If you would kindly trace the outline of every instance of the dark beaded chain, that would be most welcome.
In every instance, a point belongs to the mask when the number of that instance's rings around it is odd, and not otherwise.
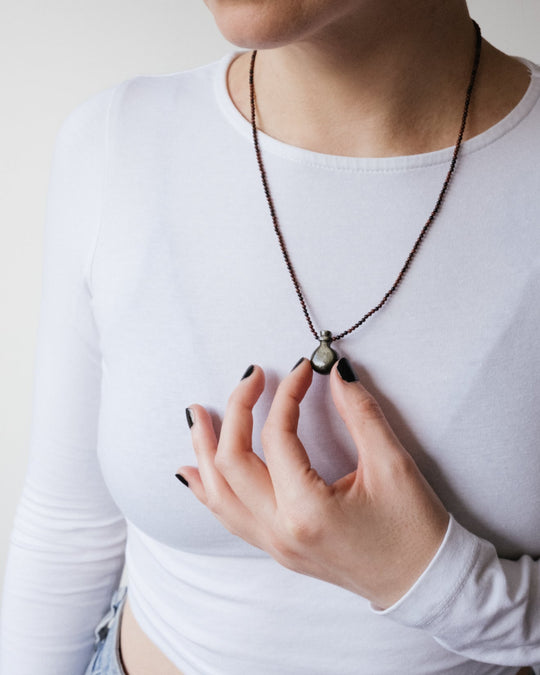
[[[404,265],[392,287],[384,296],[381,302],[370,310],[364,317],[348,329],[337,335],[329,337],[330,342],[341,339],[355,330],[370,316],[381,308],[399,285],[413,258],[416,254],[420,244],[439,210],[453,174],[462,142],[465,127],[468,115],[469,107],[480,59],[481,47],[481,33],[480,28],[476,21],[472,20],[476,33],[475,52],[473,66],[466,94],[464,110],[461,124],[450,167],[433,211],[421,231]],[[315,338],[321,340],[315,329],[293,267],[278,223],[272,198],[269,190],[267,178],[260,151],[255,116],[254,66],[257,50],[252,50],[249,78],[251,113],[251,120],[254,145],[264,190],[269,207],[275,230],[285,262],[310,329]],[[323,332],[331,336],[328,331]]]

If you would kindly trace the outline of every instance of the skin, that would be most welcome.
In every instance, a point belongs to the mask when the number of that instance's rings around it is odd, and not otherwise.
[[[219,439],[215,435],[209,413],[199,404],[191,405],[195,420],[191,433],[199,467],[179,467],[196,497],[209,508],[229,531],[269,553],[286,568],[333,583],[369,599],[378,608],[387,608],[404,595],[427,566],[441,544],[450,516],[390,427],[374,397],[358,382],[344,383],[334,367],[329,377],[333,400],[358,450],[358,469],[329,486],[311,467],[307,454],[296,433],[300,403],[312,380],[312,369],[306,360],[280,383],[263,431],[264,463],[252,451],[252,410],[264,387],[264,374],[260,366],[234,389],[228,403]],[[473,57],[474,31],[465,1],[460,0],[205,0],[225,38],[239,46],[258,50],[255,75],[259,128],[285,142],[321,152],[365,156],[388,156],[432,151],[455,144]],[[490,128],[516,106],[530,83],[527,67],[483,41],[482,56],[466,138]],[[234,60],[227,78],[232,99],[246,118],[250,119],[247,80],[250,52]]]
[[[297,435],[300,405],[312,381],[313,372],[309,359],[305,359],[279,384],[262,432],[265,463],[252,450],[253,407],[264,389],[264,371],[257,365],[249,377],[242,379],[229,398],[219,439],[215,435],[210,415],[203,406],[190,405],[195,420],[191,430],[199,469],[183,467],[179,470],[187,479],[196,497],[207,506],[229,531],[268,553],[288,569],[338,585],[362,596],[383,609],[403,595],[425,568],[442,542],[449,520],[448,513],[388,424],[378,403],[360,382],[344,382],[335,364],[328,378],[333,401],[358,449],[358,467],[329,486],[311,466],[307,452]]]
[[[456,140],[473,59],[474,31],[464,0],[252,0],[205,0],[220,30],[227,39],[242,48],[257,49],[255,76],[258,127],[266,133],[287,143],[319,152],[367,157],[415,154],[453,146]],[[525,66],[483,40],[481,61],[465,136],[465,140],[494,125],[518,103],[528,85],[529,75]],[[245,117],[250,120],[248,76],[251,51],[247,51],[232,63],[229,74],[229,88],[232,99]]]
[[[229,531],[267,552],[287,568],[343,587],[370,599],[377,607],[386,608],[402,596],[427,566],[440,545],[448,523],[448,513],[393,432],[372,395],[359,383],[343,383],[335,369],[328,377],[333,399],[358,449],[358,468],[329,486],[312,470],[296,433],[300,402],[312,380],[311,368],[305,361],[284,379],[278,387],[264,431],[265,464],[251,450],[252,410],[264,386],[264,373],[258,365],[251,376],[241,381],[231,394],[218,440],[206,409],[196,403],[190,406],[196,420],[191,432],[199,467],[179,467],[197,499],[207,506]],[[257,125],[263,132],[286,143],[326,154],[372,157],[398,156],[432,151],[455,145],[473,56],[474,34],[465,0],[204,0],[224,38],[241,48],[258,50],[255,71]],[[519,103],[530,81],[527,67],[483,40],[481,61],[464,137],[464,141],[495,125]],[[153,672],[182,675],[146,636],[131,614],[128,598],[121,627],[121,645],[127,674],[136,675]],[[250,121],[248,78],[250,51],[234,59],[227,74],[228,93],[239,111]]]

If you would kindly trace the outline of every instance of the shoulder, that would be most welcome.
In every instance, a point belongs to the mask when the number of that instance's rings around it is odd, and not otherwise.
[[[73,110],[66,121],[67,125],[84,127],[99,119],[117,128],[120,126],[126,130],[132,125],[159,124],[165,118],[170,118],[176,115],[186,117],[191,113],[208,105],[214,94],[214,85],[217,74],[224,62],[224,57],[193,68],[162,74],[141,74],[131,77],[97,93],[82,103]]]
[[[189,112],[204,104],[213,94],[213,84],[218,71],[223,64],[226,56],[193,68],[162,74],[140,74],[130,77],[96,92],[78,104],[64,117],[58,132],[57,145],[66,146],[88,143],[94,145],[107,136],[108,128],[113,124],[143,123],[145,120],[155,122],[157,117],[173,113]]]

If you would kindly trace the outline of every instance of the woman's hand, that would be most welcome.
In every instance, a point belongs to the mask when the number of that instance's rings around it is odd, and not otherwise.
[[[252,450],[253,408],[264,388],[264,372],[257,366],[241,380],[229,398],[218,442],[208,413],[201,405],[191,405],[192,439],[199,467],[180,467],[179,472],[185,476],[195,495],[231,533],[262,549],[287,568],[335,584],[365,597],[379,609],[387,608],[403,596],[425,569],[441,544],[449,522],[449,514],[389,425],[378,403],[358,380],[346,381],[340,372],[348,379],[356,377],[345,358],[334,366],[329,376],[333,400],[358,450],[357,469],[328,486],[312,467],[305,449],[297,435],[300,404],[312,381],[313,371],[308,360],[304,359],[280,382],[261,435],[266,464]]]

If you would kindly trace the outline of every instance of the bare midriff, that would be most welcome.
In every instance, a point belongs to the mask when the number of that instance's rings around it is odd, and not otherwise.
[[[174,665],[152,641],[142,629],[133,615],[129,601],[129,595],[127,595],[120,618],[120,649],[122,664],[127,675],[146,675],[150,673],[158,673],[162,675],[183,675],[181,671]]]

